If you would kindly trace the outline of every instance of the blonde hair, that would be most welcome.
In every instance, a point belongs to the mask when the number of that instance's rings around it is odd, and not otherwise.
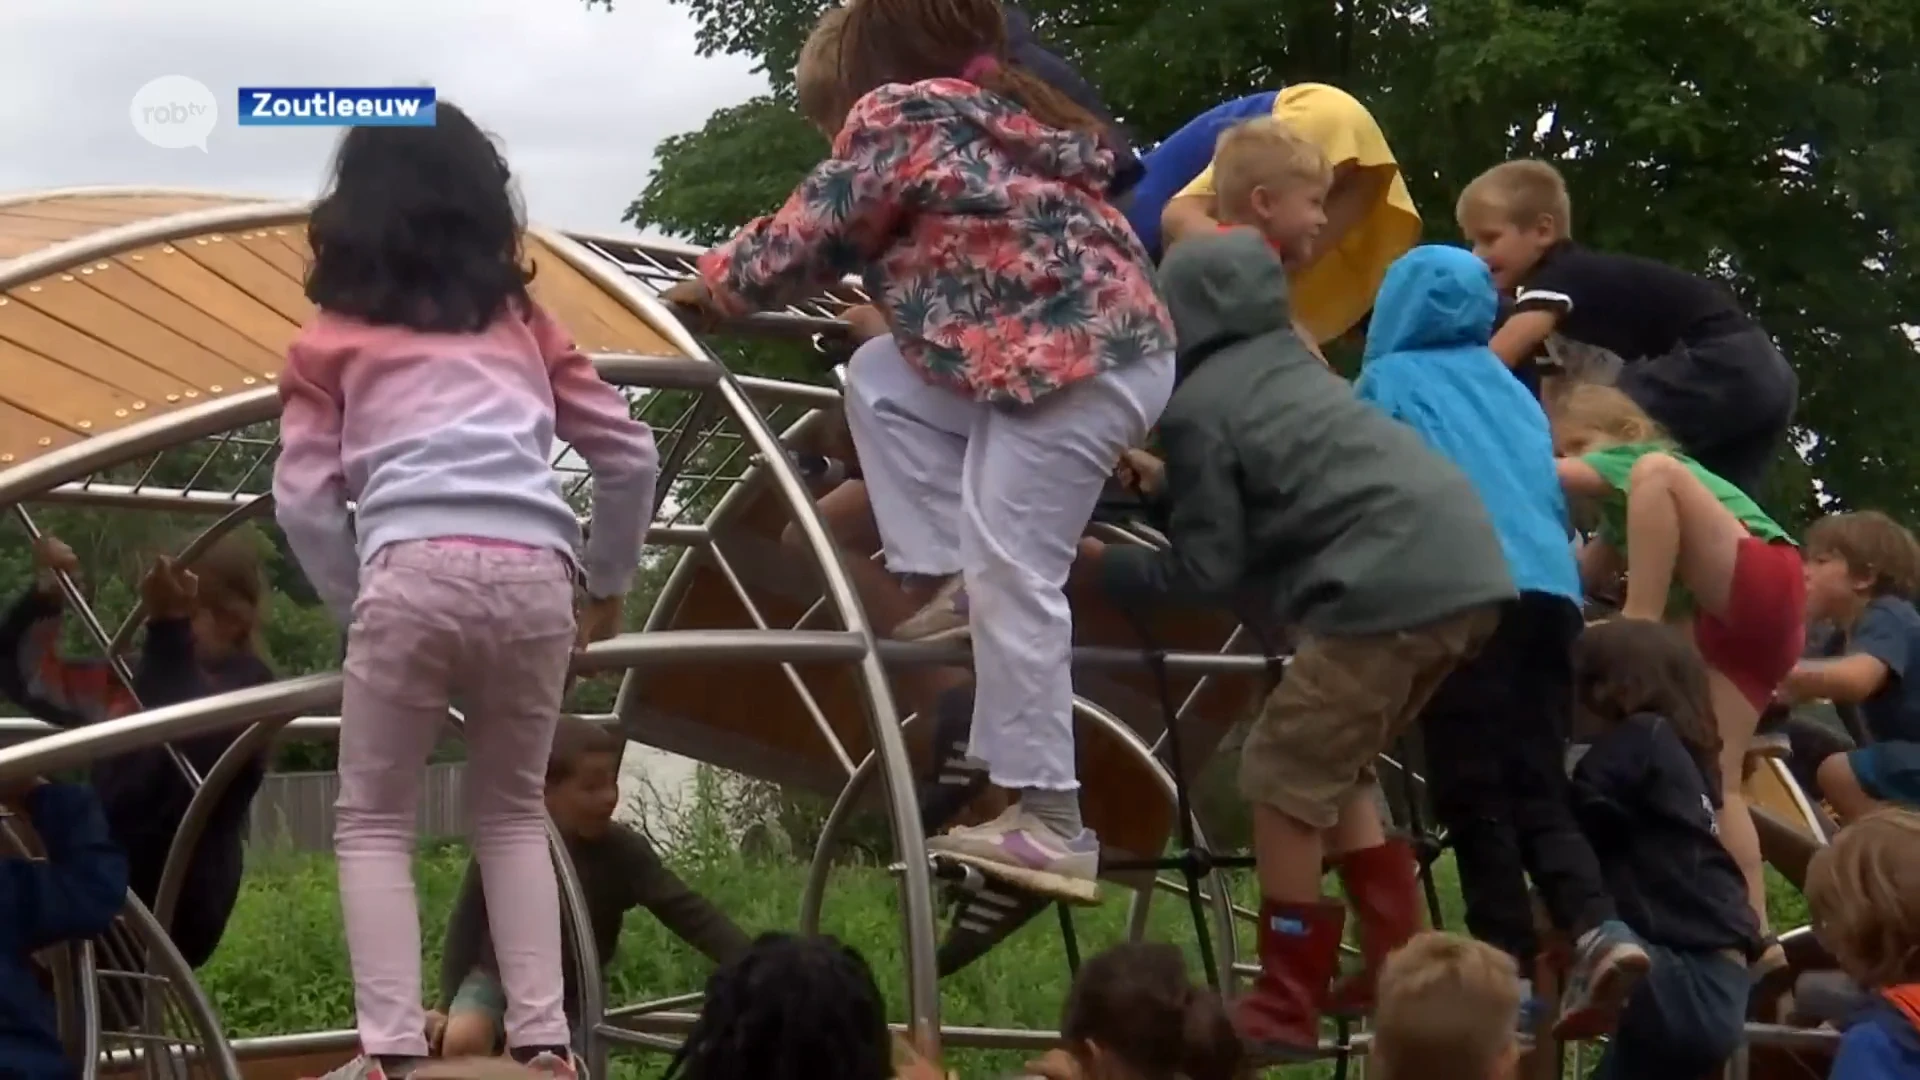
[[[820,17],[800,50],[795,69],[795,90],[798,109],[804,117],[831,137],[841,125],[852,103],[849,99],[839,60],[840,44],[848,13],[847,6],[828,8]]]
[[[1330,184],[1333,168],[1322,148],[1290,125],[1269,115],[1241,122],[1226,129],[1217,141],[1213,163],[1216,195],[1222,215],[1229,216],[1246,211],[1255,189],[1260,187],[1279,188],[1301,183]]]
[[[1596,383],[1572,381],[1555,387],[1547,397],[1546,406],[1556,445],[1578,438],[1589,443],[1587,450],[1619,445],[1655,443],[1668,447],[1676,445],[1666,431],[1626,394],[1614,387]]]
[[[1470,218],[1492,215],[1507,223],[1523,227],[1532,225],[1544,216],[1551,221],[1555,238],[1564,239],[1571,237],[1571,215],[1570,196],[1563,176],[1555,166],[1544,161],[1526,159],[1502,163],[1480,174],[1463,189],[1456,203],[1456,219],[1464,231]]]
[[[1830,845],[1817,851],[1808,868],[1805,892],[1815,932],[1849,976],[1870,989],[1920,980],[1920,813],[1889,807],[1866,816],[1843,829]]]
[[[1850,575],[1870,580],[1869,591],[1874,595],[1910,596],[1920,589],[1920,546],[1912,532],[1887,515],[1876,510],[1828,515],[1811,525],[1804,537],[1804,550],[1809,558],[1834,555],[1845,561]]]
[[[1427,932],[1418,935],[1390,957],[1380,972],[1374,1028],[1373,1054],[1382,1080],[1488,1080],[1507,1056],[1515,1053],[1522,992],[1515,960],[1491,946],[1453,933]]]

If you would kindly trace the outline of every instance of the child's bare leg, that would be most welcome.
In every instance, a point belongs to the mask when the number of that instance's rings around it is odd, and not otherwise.
[[[1835,753],[1824,758],[1818,766],[1816,777],[1819,785],[1821,798],[1830,806],[1842,824],[1848,823],[1879,808],[1881,804],[1865,791],[1846,753]]]
[[[1746,530],[1726,507],[1678,460],[1666,454],[1647,454],[1634,465],[1628,480],[1627,517],[1628,586],[1623,616],[1659,621],[1663,616],[1675,577],[1691,592],[1705,611],[1723,616],[1727,609],[1739,541],[1747,536]]]
[[[1342,808],[1339,822],[1325,836],[1325,855],[1339,856],[1349,852],[1362,851],[1378,847],[1386,843],[1385,827],[1379,812],[1379,789],[1376,783],[1361,785]]]
[[[1315,903],[1321,896],[1322,866],[1327,842],[1322,831],[1267,804],[1257,802],[1253,809],[1253,832],[1256,873],[1263,897],[1270,901],[1297,904]]]
[[[1758,832],[1752,820],[1743,785],[1745,758],[1759,720],[1759,713],[1741,691],[1723,673],[1710,667],[1708,673],[1714,715],[1722,742],[1720,766],[1723,804],[1719,820],[1720,839],[1743,873],[1750,904],[1756,915],[1763,934],[1769,926],[1766,902],[1764,864]]]

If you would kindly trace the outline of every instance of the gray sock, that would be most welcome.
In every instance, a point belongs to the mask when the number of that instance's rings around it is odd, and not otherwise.
[[[1020,794],[1020,804],[1029,813],[1047,825],[1063,838],[1072,839],[1080,835],[1084,828],[1077,791],[1063,791],[1039,789],[1023,789]]]

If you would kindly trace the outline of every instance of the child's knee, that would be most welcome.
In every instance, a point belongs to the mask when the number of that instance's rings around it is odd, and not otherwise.
[[[1856,816],[1871,806],[1874,800],[1865,791],[1848,753],[1836,753],[1825,758],[1816,769],[1816,778],[1822,798],[1842,817]]]
[[[498,1037],[499,1024],[495,1017],[485,1011],[459,1010],[449,1014],[442,1039],[441,1056],[448,1058],[490,1056],[499,1052]]]

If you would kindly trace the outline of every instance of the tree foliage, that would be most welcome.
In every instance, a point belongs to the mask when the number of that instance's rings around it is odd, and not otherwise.
[[[1664,259],[1725,281],[1780,342],[1803,379],[1799,422],[1813,441],[1808,464],[1832,500],[1920,517],[1920,442],[1907,437],[1920,379],[1914,344],[1901,323],[1920,312],[1920,282],[1906,253],[1920,234],[1920,113],[1909,106],[1920,92],[1920,6],[1901,0],[1603,0],[1249,0],[1028,0],[1039,31],[1102,87],[1116,113],[1149,144],[1217,101],[1302,80],[1337,83],[1368,102],[1387,129],[1434,241],[1455,240],[1451,203],[1464,182],[1492,163],[1514,156],[1550,157],[1563,166],[1574,193],[1577,234],[1591,245]],[[754,57],[770,76],[772,94],[715,114],[701,130],[665,141],[656,168],[629,219],[708,243],[779,202],[824,146],[789,107],[793,59],[822,0],[676,0],[700,23],[702,49]],[[1807,470],[1786,468],[1777,505],[1807,503]]]

